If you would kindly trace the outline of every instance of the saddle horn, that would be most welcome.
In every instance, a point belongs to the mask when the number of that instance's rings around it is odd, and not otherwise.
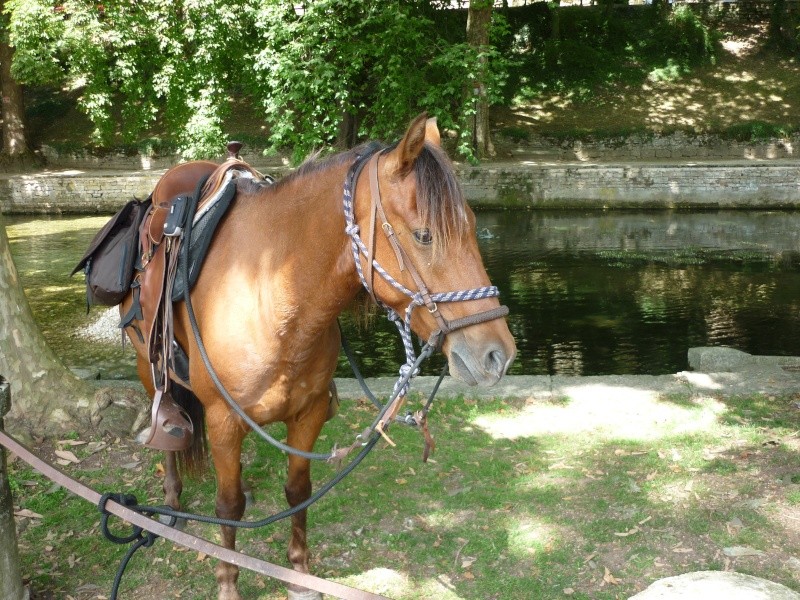
[[[227,152],[228,156],[227,157],[228,160],[240,160],[239,151],[243,148],[243,143],[236,141],[231,141],[226,144]]]

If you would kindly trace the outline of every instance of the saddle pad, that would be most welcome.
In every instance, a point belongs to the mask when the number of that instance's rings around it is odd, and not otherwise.
[[[188,242],[189,266],[189,291],[197,281],[204,260],[219,222],[226,213],[236,193],[236,183],[230,180],[220,190],[216,197],[204,203],[203,209],[196,214],[193,220],[191,238]],[[185,252],[181,252],[179,256],[176,274],[172,290],[171,301],[176,302],[182,300],[186,284],[184,277]],[[183,244],[188,243],[185,238]]]

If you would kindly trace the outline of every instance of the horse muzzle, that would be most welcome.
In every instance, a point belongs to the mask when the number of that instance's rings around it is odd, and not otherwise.
[[[471,386],[491,387],[497,383],[505,374],[515,358],[516,348],[512,345],[510,349],[500,342],[491,342],[483,344],[470,344],[464,335],[454,334],[455,339],[449,340],[445,352],[448,359],[450,375]]]

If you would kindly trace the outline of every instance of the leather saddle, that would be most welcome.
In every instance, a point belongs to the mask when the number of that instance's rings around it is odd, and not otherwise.
[[[167,172],[157,183],[151,195],[152,207],[143,220],[139,232],[140,263],[133,281],[131,300],[122,304],[128,310],[122,318],[121,327],[128,328],[145,346],[151,367],[151,374],[156,392],[153,399],[150,430],[145,432],[144,445],[157,449],[175,451],[187,449],[192,444],[193,428],[191,420],[169,393],[171,377],[188,386],[188,370],[175,368],[175,351],[183,352],[174,341],[172,292],[176,276],[181,244],[189,242],[182,239],[182,225],[186,219],[194,219],[194,214],[176,214],[185,210],[189,196],[197,195],[197,214],[208,204],[219,198],[222,186],[229,186],[232,172],[262,180],[266,178],[244,162],[238,159],[239,142],[230,142],[228,146],[228,159],[221,164],[208,161],[194,161],[178,165]]]

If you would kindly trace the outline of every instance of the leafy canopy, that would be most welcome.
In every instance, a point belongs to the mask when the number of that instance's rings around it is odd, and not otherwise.
[[[7,0],[11,40],[16,49],[14,75],[28,84],[56,84],[78,93],[80,107],[94,124],[94,142],[102,146],[134,142],[156,125],[172,133],[185,157],[217,155],[224,139],[222,124],[235,98],[245,98],[262,111],[271,149],[292,148],[296,159],[314,148],[329,146],[342,136],[342,123],[353,123],[355,138],[389,138],[401,130],[412,116],[423,109],[438,117],[442,126],[458,131],[469,124],[464,118],[472,107],[465,95],[477,70],[478,55],[463,43],[463,37],[449,40],[434,22],[435,3],[428,0],[319,0],[303,3],[281,0],[110,0],[102,4],[85,0]]]

